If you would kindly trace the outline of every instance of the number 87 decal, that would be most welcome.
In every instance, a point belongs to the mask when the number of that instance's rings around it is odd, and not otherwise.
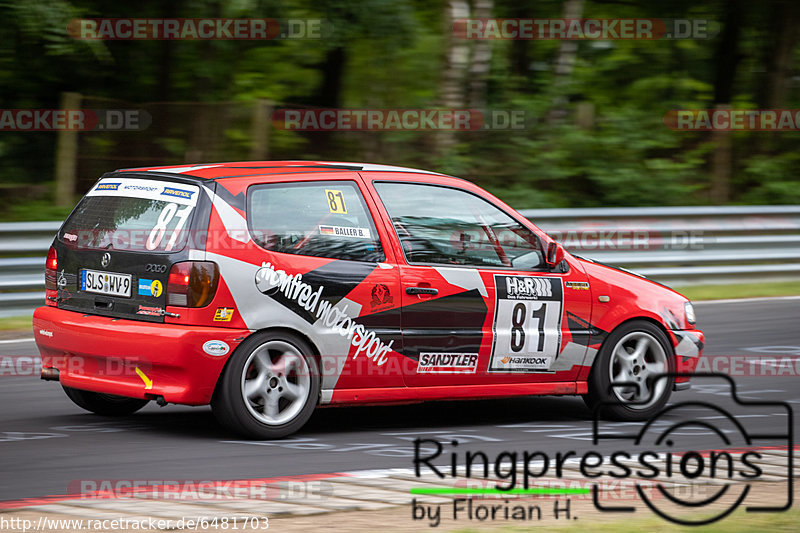
[[[561,321],[563,305],[563,289],[561,279],[529,276],[517,276],[495,275],[496,303],[493,330],[494,342],[489,371],[547,371],[558,354],[561,340]]]
[[[188,205],[179,210],[177,204],[173,203],[165,205],[158,217],[157,221],[154,227],[151,231],[146,242],[146,250],[154,250],[159,247],[169,225],[176,215],[178,220],[166,245],[164,251],[170,252],[175,245],[192,209],[193,205]]]

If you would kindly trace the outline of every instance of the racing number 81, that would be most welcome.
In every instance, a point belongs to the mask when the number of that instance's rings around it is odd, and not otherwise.
[[[525,324],[527,313],[527,308],[526,304],[522,302],[518,302],[513,309],[511,319],[512,323],[510,343],[510,347],[513,352],[519,352],[525,347]],[[540,306],[532,312],[532,318],[537,320],[537,334],[538,332],[537,352],[542,352],[544,348],[544,342],[545,338],[544,325],[546,314],[546,306],[543,301]]]
[[[336,214],[347,214],[347,212],[342,192],[341,190],[333,190],[325,189],[326,194],[330,212]]]

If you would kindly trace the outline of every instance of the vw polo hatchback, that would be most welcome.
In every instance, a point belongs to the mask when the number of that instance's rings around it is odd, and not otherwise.
[[[645,419],[662,407],[673,390],[685,388],[691,373],[703,348],[704,335],[696,329],[692,306],[681,294],[636,275],[571,255],[536,226],[501,201],[468,181],[432,172],[368,164],[284,161],[230,163],[118,170],[104,175],[79,203],[58,232],[46,259],[46,305],[36,310],[33,322],[36,342],[42,355],[42,379],[59,381],[70,399],[83,408],[101,415],[129,415],[150,402],[211,406],[219,421],[234,431],[255,438],[278,438],[299,430],[317,406],[542,395],[582,395],[590,407],[613,400],[605,414],[616,419]]]

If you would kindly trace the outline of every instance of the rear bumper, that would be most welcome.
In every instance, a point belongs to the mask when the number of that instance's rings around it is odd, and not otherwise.
[[[43,368],[57,368],[61,384],[74,388],[149,400],[161,395],[167,402],[191,405],[204,405],[209,403],[219,377],[231,352],[251,333],[246,329],[239,329],[159,324],[89,315],[50,307],[40,307],[35,311],[33,319],[34,338],[41,354]],[[210,355],[203,350],[204,343],[211,340],[225,342],[230,348],[224,355]]]

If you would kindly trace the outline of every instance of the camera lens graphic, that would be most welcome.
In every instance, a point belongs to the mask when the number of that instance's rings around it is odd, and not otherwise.
[[[663,461],[658,462],[661,471],[651,491],[646,491],[641,483],[636,486],[639,497],[655,513],[665,519],[683,525],[701,525],[719,520],[730,514],[744,502],[750,489],[749,483],[752,479],[753,472],[740,452],[736,453],[724,450],[744,449],[751,445],[751,440],[742,424],[722,408],[701,402],[688,402],[667,408],[643,426],[636,441],[637,446],[663,455]],[[696,449],[698,440],[703,443],[703,450]]]

